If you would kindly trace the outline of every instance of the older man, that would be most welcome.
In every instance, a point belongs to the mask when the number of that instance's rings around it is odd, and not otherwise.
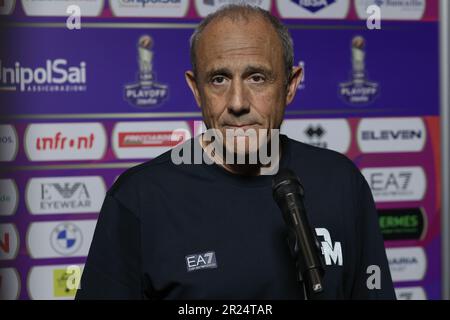
[[[255,7],[232,5],[223,8],[203,20],[191,38],[191,57],[193,69],[184,75],[202,112],[205,124],[215,138],[204,134],[189,140],[183,154],[200,150],[208,156],[210,163],[174,162],[174,152],[168,152],[123,174],[107,194],[98,222],[77,298],[172,299],[305,299],[304,292],[297,278],[297,270],[286,241],[286,227],[279,209],[272,196],[272,176],[261,172],[266,165],[259,156],[251,163],[250,155],[269,145],[268,152],[276,167],[290,168],[299,178],[305,190],[305,202],[310,222],[320,243],[325,268],[324,291],[315,295],[315,299],[394,299],[394,291],[371,192],[363,177],[353,163],[344,156],[335,152],[306,145],[281,135],[279,147],[271,142],[279,137],[269,131],[279,129],[283,119],[285,108],[293,100],[302,75],[301,67],[293,67],[293,44],[287,29],[275,18],[265,11]],[[251,147],[249,131],[257,132],[257,144]],[[245,161],[232,161],[241,152]],[[243,142],[245,147],[239,151],[235,147]],[[213,151],[207,149],[215,141]]]

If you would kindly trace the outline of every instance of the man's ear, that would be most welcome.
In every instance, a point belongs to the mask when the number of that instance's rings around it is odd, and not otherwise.
[[[288,80],[287,89],[286,101],[286,105],[289,105],[293,100],[297,91],[297,89],[303,77],[303,69],[299,66],[294,66],[292,69],[290,77]]]
[[[202,108],[201,107],[201,102],[200,95],[199,91],[193,71],[190,70],[185,72],[185,77],[186,81],[192,92],[197,103],[198,107]]]

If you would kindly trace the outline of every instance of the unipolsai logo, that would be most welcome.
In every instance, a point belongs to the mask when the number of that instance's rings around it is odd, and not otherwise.
[[[77,252],[82,245],[83,237],[81,229],[73,223],[65,222],[60,224],[55,227],[51,234],[50,240],[52,248],[58,253],[64,256],[69,256]]]
[[[345,102],[351,105],[360,106],[368,105],[374,101],[379,94],[379,84],[368,80],[367,77],[367,73],[365,65],[366,57],[366,40],[361,36],[357,36],[353,38],[351,47],[352,55],[352,78],[350,81],[340,84],[339,94]]]
[[[137,50],[138,50],[138,60],[139,70],[138,75],[139,81],[135,83],[126,85],[125,88],[125,100],[134,106],[147,108],[159,106],[168,96],[168,87],[167,85],[156,82],[156,75],[153,70],[153,62],[154,52],[151,50],[154,43],[153,39],[148,35],[144,35],[139,38]]]
[[[30,67],[24,66],[19,62],[15,62],[14,66],[5,66],[0,59],[0,91],[41,92],[49,93],[56,92],[83,92],[87,90],[87,64],[84,60],[77,64],[70,64],[68,60],[60,58],[52,60],[46,60],[44,66]]]

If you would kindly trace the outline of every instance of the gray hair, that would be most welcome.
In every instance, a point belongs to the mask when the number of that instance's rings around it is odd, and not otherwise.
[[[196,46],[202,33],[208,24],[215,20],[225,18],[229,18],[233,20],[242,19],[247,19],[251,15],[256,15],[262,18],[273,26],[279,38],[282,45],[284,65],[285,68],[286,82],[289,83],[294,60],[293,41],[287,27],[281,23],[278,19],[265,10],[259,7],[246,4],[230,4],[221,7],[216,11],[210,14],[202,20],[195,30],[190,39],[190,57],[193,71],[195,76],[197,71],[196,50]]]

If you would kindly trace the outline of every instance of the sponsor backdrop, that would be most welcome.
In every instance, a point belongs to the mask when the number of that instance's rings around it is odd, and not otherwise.
[[[0,299],[72,299],[90,244],[98,215],[106,190],[126,168],[152,158],[202,131],[201,116],[182,75],[190,67],[188,39],[198,21],[204,16],[232,0],[20,0],[1,0],[0,13],[6,24],[0,30],[0,37],[9,45],[2,45],[0,51],[0,162]],[[440,161],[438,33],[438,0],[247,0],[248,3],[268,9],[288,24],[295,42],[295,63],[304,66],[305,75],[295,102],[289,106],[282,130],[292,138],[345,154],[356,163],[369,183],[376,201],[398,299],[441,299],[440,186]],[[374,4],[381,6],[382,30],[370,30],[366,28],[367,7]],[[68,2],[81,8],[81,30],[71,30],[66,27]]]

